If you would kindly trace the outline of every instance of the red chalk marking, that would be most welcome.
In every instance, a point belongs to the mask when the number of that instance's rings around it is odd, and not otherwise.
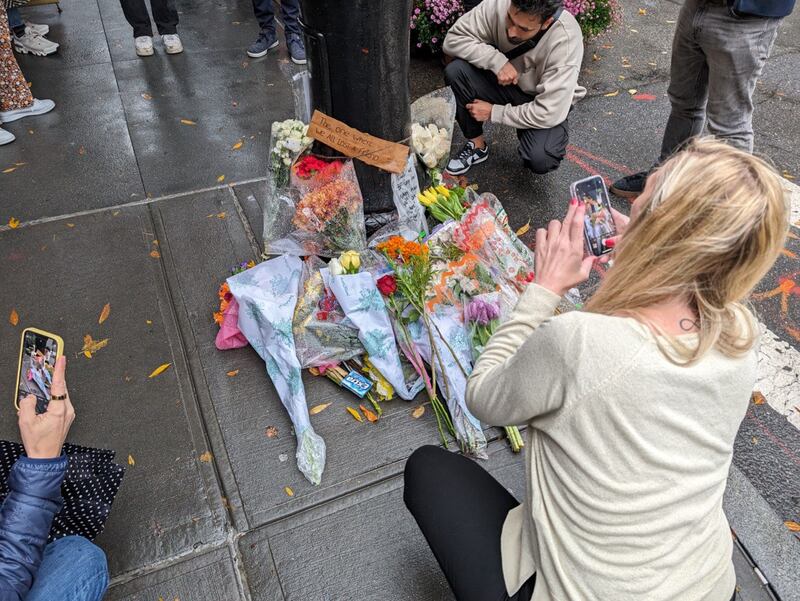
[[[655,95],[643,93],[632,95],[632,99],[638,101],[652,101],[656,100],[657,97]]]
[[[800,466],[800,460],[789,447],[770,430],[755,414],[755,413],[751,407],[748,411],[747,417],[752,420],[755,421],[760,430],[786,454],[789,459],[799,466]]]
[[[622,164],[611,161],[603,157],[598,156],[580,147],[573,145],[568,145],[566,150],[570,153],[581,155],[586,158],[597,162],[611,168],[624,175],[630,175],[634,173],[632,169]]]

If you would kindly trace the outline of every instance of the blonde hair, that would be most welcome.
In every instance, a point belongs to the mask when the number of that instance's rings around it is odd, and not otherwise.
[[[741,356],[751,349],[758,335],[757,322],[744,303],[754,288],[774,264],[784,244],[789,225],[788,199],[779,176],[762,160],[719,141],[708,138],[696,140],[653,173],[652,195],[629,226],[617,249],[615,265],[609,270],[599,288],[586,305],[587,310],[597,313],[639,317],[640,310],[674,298],[681,298],[689,302],[699,316],[699,343],[686,344],[654,324],[647,324],[664,339],[659,341],[662,350],[673,362],[690,365],[714,348],[728,356]]]

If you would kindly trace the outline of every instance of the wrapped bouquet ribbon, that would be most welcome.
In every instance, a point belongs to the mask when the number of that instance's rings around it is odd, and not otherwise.
[[[307,479],[315,485],[320,483],[326,460],[326,447],[322,438],[316,433],[311,425],[301,374],[301,366],[297,357],[292,325],[293,315],[297,301],[302,264],[298,257],[283,255],[262,263],[227,280],[231,291],[239,304],[239,328],[250,344],[266,363],[267,372],[291,418],[297,440],[296,458],[298,467]]]

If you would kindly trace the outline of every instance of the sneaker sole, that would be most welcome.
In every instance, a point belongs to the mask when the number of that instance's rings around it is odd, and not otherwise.
[[[33,50],[23,46],[17,45],[15,41],[14,48],[18,53],[23,54],[31,54],[35,56],[39,56],[44,57],[55,53],[59,49],[57,47],[49,51],[41,51]]]
[[[0,116],[0,122],[5,123],[10,123],[27,117],[36,116],[42,115],[52,111],[56,107],[53,107],[46,110],[39,110],[6,117],[4,116]]]
[[[0,138],[0,146],[12,143],[16,140],[16,137],[12,135],[12,137],[8,138]]]
[[[247,55],[252,58],[260,58],[267,55],[269,51],[279,46],[279,41],[275,41],[272,45],[262,52],[258,53],[252,53],[249,51],[247,51]]]
[[[612,186],[608,189],[611,193],[619,197],[629,199],[634,199],[641,195],[642,191],[638,191],[622,190]]]
[[[291,57],[291,59],[294,64],[301,65],[306,65],[307,63],[307,59],[296,59],[293,57]]]
[[[445,172],[451,175],[457,176],[462,175],[468,172],[472,167],[485,161],[489,159],[488,154],[483,157],[474,161],[469,165],[463,169],[457,171],[453,171],[448,168],[445,169]]]
[[[137,56],[142,57],[154,56],[154,49],[150,48],[152,49],[147,50],[143,49],[136,49],[136,52]]]
[[[165,48],[165,50],[166,54],[170,55],[174,55],[179,54],[184,52],[184,47],[179,47],[181,48],[174,49],[176,48],[170,49]]]

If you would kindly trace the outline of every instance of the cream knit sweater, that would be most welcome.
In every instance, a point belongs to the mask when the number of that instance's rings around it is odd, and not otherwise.
[[[577,83],[584,51],[582,34],[576,19],[566,9],[533,49],[511,61],[519,74],[519,89],[536,97],[533,101],[519,106],[505,105],[494,105],[491,116],[492,122],[522,129],[545,129],[554,127],[565,120],[573,104],[585,96],[586,90]],[[491,71],[496,75],[509,60],[504,54],[517,46],[508,40],[506,29],[507,14],[511,0],[483,0],[477,7],[463,15],[453,26],[446,36],[443,48],[448,55],[465,60],[478,68]]]
[[[735,586],[731,533],[721,505],[736,435],[756,379],[757,350],[735,360],[713,351],[691,367],[678,367],[663,356],[651,331],[633,319],[578,312],[551,317],[560,299],[550,291],[533,283],[523,294],[510,319],[497,330],[476,365],[467,388],[467,404],[477,418],[494,425],[526,424],[526,497],[522,505],[508,513],[502,533],[502,563],[508,593],[513,595],[534,572],[538,574],[532,601],[730,601]]]

